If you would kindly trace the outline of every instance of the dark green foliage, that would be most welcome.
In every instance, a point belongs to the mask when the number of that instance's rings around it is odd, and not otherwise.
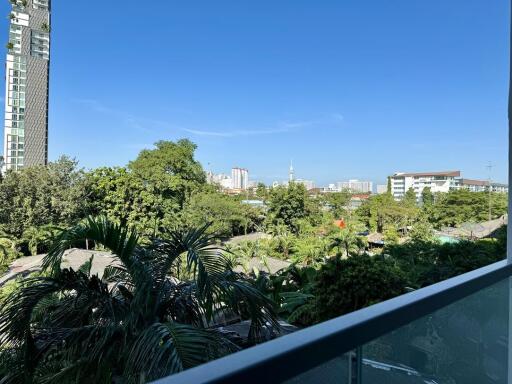
[[[370,231],[376,231],[382,233],[385,227],[391,225],[398,229],[407,227],[419,220],[428,220],[434,227],[439,228],[446,226],[453,227],[468,222],[478,222],[487,221],[489,217],[489,197],[491,200],[492,218],[496,219],[507,213],[508,201],[508,195],[501,193],[471,192],[467,190],[455,190],[448,193],[438,193],[433,195],[429,188],[425,188],[422,192],[422,206],[420,210],[416,205],[416,197],[413,189],[408,190],[403,200],[399,202],[394,200],[391,194],[384,194],[373,196],[361,205],[356,212],[358,217]]]
[[[417,202],[417,200],[416,193],[412,187],[407,190],[403,199],[402,202],[405,206],[412,207],[416,206]]]
[[[31,227],[38,227],[46,225],[72,225],[89,212],[88,190],[85,184],[84,172],[77,169],[76,161],[62,156],[56,163],[50,163],[47,167],[43,166],[28,167],[17,172],[8,172],[0,182],[0,229],[11,235],[21,238],[24,232]]]
[[[51,244],[57,233],[63,229],[55,225],[44,225],[39,227],[30,227],[25,230],[21,238],[17,243],[17,248],[25,254],[36,255],[46,253],[49,251]]]
[[[434,203],[434,195],[432,192],[430,187],[425,187],[422,192],[421,197],[422,203],[425,208],[427,208],[431,207]]]
[[[281,312],[290,322],[301,326],[315,324],[394,297],[404,293],[407,288],[418,289],[482,267],[504,259],[506,254],[506,226],[496,231],[493,238],[474,241],[463,241],[456,243],[441,244],[418,235],[417,239],[408,241],[403,244],[387,244],[382,255],[370,256],[366,254],[354,255],[344,259],[339,257],[331,258],[319,264],[317,268],[293,266],[269,278],[270,282],[267,286],[267,294],[271,294],[275,301],[282,304]],[[289,305],[285,305],[284,299],[289,299]],[[292,312],[285,311],[288,308],[293,308]]]
[[[391,226],[397,229],[405,228],[413,223],[418,218],[419,210],[416,206],[416,200],[412,201],[412,198],[402,202],[396,202],[391,194],[379,194],[381,195],[372,196],[357,209],[356,214],[359,219],[370,231],[375,232],[383,233],[384,229]]]
[[[329,209],[329,211],[333,214],[334,218],[339,219],[346,217],[348,213],[347,208],[352,196],[351,192],[343,191],[344,192],[339,192],[326,194],[324,198],[326,204]]]
[[[216,311],[226,311],[252,321],[249,336],[252,343],[261,340],[263,327],[279,328],[273,308],[274,304],[241,275],[234,272],[230,264],[214,246],[215,238],[207,234],[207,225],[197,229],[166,231],[163,239],[156,239],[148,246],[141,246],[136,231],[102,218],[90,219],[64,232],[59,236],[43,264],[49,275],[26,278],[4,299],[0,308],[0,374],[9,383],[87,382],[96,383],[143,383],[174,373],[228,353],[238,348],[227,337],[210,327]],[[90,265],[85,265],[78,270],[59,269],[64,250],[84,239],[88,238],[110,250],[118,260],[106,269],[102,278],[90,274]],[[172,279],[180,276],[190,276],[190,279]]]
[[[314,297],[313,292],[317,271],[311,267],[302,267],[292,264],[291,266],[272,275],[261,273],[254,279],[253,284],[261,291],[271,298],[277,305],[278,314],[289,322],[297,325],[306,326],[315,322],[314,311]]]
[[[222,237],[228,237],[240,235],[255,231],[257,225],[261,224],[264,218],[264,213],[258,209],[242,203],[239,197],[228,196],[214,191],[207,191],[194,194],[187,202],[182,213],[183,221],[186,225],[193,226],[201,225],[206,222],[212,223],[210,230]]]
[[[128,167],[134,174],[138,178],[145,181],[145,184],[153,190],[157,195],[161,195],[167,199],[171,199],[177,204],[179,208],[183,208],[186,199],[190,197],[191,193],[197,190],[206,183],[206,176],[200,163],[194,159],[194,154],[197,146],[185,138],[174,143],[170,141],[160,141],[155,144],[156,149],[150,150],[143,150],[139,155],[135,161],[130,162]]]
[[[228,353],[236,348],[230,340],[211,328],[213,317],[225,311],[251,321],[250,338],[253,343],[259,341],[265,326],[277,327],[275,312],[290,322],[304,326],[335,317],[402,294],[407,287],[419,288],[489,264],[505,257],[506,231],[498,230],[492,239],[441,245],[435,241],[433,227],[487,220],[489,194],[460,191],[433,195],[429,188],[423,189],[421,208],[417,206],[415,191],[409,190],[401,203],[394,200],[388,183],[388,193],[371,197],[354,213],[346,209],[352,195],[343,192],[310,197],[303,185],[294,183],[268,190],[260,184],[255,194],[266,202],[268,211],[244,205],[240,196],[227,196],[205,183],[205,174],[194,156],[196,147],[188,139],[175,142],[158,142],[154,150],[145,150],[126,168],[100,168],[86,174],[76,169],[76,163],[65,158],[47,167],[35,167],[8,173],[0,183],[0,273],[19,254],[50,252],[43,262],[47,273],[19,282],[0,293],[0,380],[7,375],[15,382],[59,382],[140,383],[182,370]],[[86,239],[113,252],[118,260],[100,277],[90,275],[91,263],[87,263],[77,271],[60,269],[63,250],[82,245]],[[256,273],[250,278],[232,270],[238,259],[260,258],[264,262],[268,255],[298,263],[274,275]],[[214,248],[217,240],[212,234],[229,237],[254,231],[264,226],[273,237],[239,245],[224,257]],[[366,229],[383,234],[386,245],[381,255],[369,256],[366,239],[361,233]],[[507,194],[491,194],[493,216],[498,217],[507,211]],[[49,240],[55,237],[56,226],[67,228],[50,248]],[[347,228],[332,227],[333,220],[344,217]],[[102,216],[84,220],[76,226],[90,212]]]
[[[93,194],[91,199],[93,203],[95,213],[105,214],[112,220],[124,225],[134,226],[144,238],[148,238],[159,234],[161,229],[179,222],[182,210],[192,194],[198,192],[206,186],[205,175],[200,164],[194,159],[195,145],[186,139],[177,142],[163,141],[156,143],[156,149],[142,151],[136,160],[132,161],[127,168],[100,168],[93,171],[87,176]]]
[[[366,255],[350,256],[346,259],[335,258],[328,261],[321,267],[316,278],[316,284],[313,293],[316,299],[315,304],[315,310],[317,321],[324,321],[368,306],[397,296],[405,292],[406,282],[406,276],[393,262],[380,257],[373,257]]]
[[[299,231],[300,220],[305,218],[314,222],[320,220],[320,214],[318,202],[310,198],[304,185],[291,182],[287,187],[279,186],[271,190],[269,196],[269,207],[267,219],[268,224],[273,226],[280,225],[285,225],[291,233],[297,234]]]
[[[506,242],[502,239],[497,240],[491,239],[485,239],[476,241],[463,241],[456,243],[441,244],[436,242],[418,240],[399,245],[394,245],[386,247],[385,251],[407,275],[408,283],[411,287],[421,288],[493,263],[506,258]]]
[[[124,168],[98,168],[88,174],[88,183],[90,184],[92,192],[91,200],[95,213],[100,213],[115,221],[124,225],[134,225],[141,234],[153,234],[156,227],[161,224],[162,214],[164,210],[173,212],[178,209],[177,205],[173,202],[164,201],[161,196],[157,195],[151,187],[145,184],[143,180],[136,177]]]
[[[257,198],[261,199],[264,201],[266,201],[267,200],[269,195],[267,187],[262,183],[258,183],[255,193]]]
[[[491,198],[492,216],[493,220],[507,213],[508,201],[508,195],[501,193],[493,193],[490,195],[486,192],[472,192],[465,190],[457,190],[444,194],[436,195],[436,200],[432,210],[430,220],[436,227],[449,226],[455,226],[467,222],[478,222],[487,221],[489,217],[489,198]]]
[[[163,228],[179,224],[183,226],[198,226],[208,222],[212,223],[211,232],[227,237],[253,231],[263,219],[259,211],[242,204],[240,198],[223,195],[213,187],[206,184],[205,174],[200,164],[194,159],[195,145],[186,139],[175,142],[163,141],[156,143],[156,149],[142,151],[136,160],[130,163],[128,168],[100,168],[93,171],[87,176],[92,192],[92,200],[95,212],[107,215],[110,219],[121,224],[135,227],[145,240],[162,233]]]
[[[17,246],[17,242],[15,238],[4,233],[0,232],[0,275],[8,270],[8,265],[15,259],[20,256],[20,252],[18,250]]]

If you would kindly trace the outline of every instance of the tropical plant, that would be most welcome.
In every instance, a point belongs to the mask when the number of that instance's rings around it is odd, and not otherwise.
[[[18,252],[16,239],[8,235],[1,231],[0,232],[0,273],[5,272],[8,268],[9,263],[21,254]]]
[[[289,322],[299,325],[306,325],[310,324],[315,320],[311,317],[314,303],[312,293],[317,272],[313,267],[303,267],[293,264],[287,268],[283,269],[272,275],[262,273],[256,274],[253,283],[257,288],[269,296],[277,305],[279,314]]]
[[[273,302],[237,273],[214,245],[215,237],[207,234],[208,225],[192,230],[167,230],[164,239],[155,239],[147,246],[140,245],[137,231],[100,217],[88,219],[61,234],[43,261],[43,268],[49,275],[25,279],[20,287],[6,298],[0,311],[0,380],[4,383],[72,383],[81,382],[108,383],[112,382],[143,383],[177,372],[238,349],[228,336],[213,328],[217,313],[229,312],[245,319],[250,319],[249,341],[254,342],[262,341],[264,328],[275,330],[279,328],[273,308]],[[112,251],[116,261],[106,269],[102,277],[90,274],[90,263],[77,271],[70,269],[60,269],[64,251],[84,239],[89,239]],[[178,277],[181,264],[193,279],[181,282]]]
[[[323,238],[312,236],[307,237],[303,237],[299,238],[294,242],[293,249],[293,262],[307,266],[315,265],[319,263],[328,256],[328,245],[327,241]]]
[[[318,220],[320,211],[318,202],[310,197],[304,185],[291,182],[288,186],[279,186],[270,190],[269,195],[267,222],[269,227],[274,226],[286,226],[291,233],[295,234],[299,234],[299,219],[307,219],[313,223]]]
[[[62,229],[58,227],[53,225],[45,225],[40,227],[30,227],[25,230],[20,241],[23,244],[27,247],[29,251],[32,256],[36,255],[39,253],[43,253],[48,251],[51,245],[52,239],[54,239],[58,233]]]
[[[335,250],[337,256],[343,256],[347,257],[353,254],[360,254],[364,251],[367,244],[364,238],[358,234],[363,230],[356,222],[350,222],[346,224],[345,228],[332,228],[329,238],[330,243],[328,247],[330,251]]]
[[[323,264],[317,275],[315,287],[313,291],[315,298],[315,311],[316,321],[324,321],[400,295],[405,292],[406,282],[404,273],[391,261],[379,256],[371,256],[364,254],[345,259],[337,258],[332,258]]]
[[[260,259],[261,263],[266,266],[267,269],[270,273],[270,269],[268,266],[267,258],[266,247],[262,247],[260,241],[258,240],[256,241],[244,241],[240,243],[230,247],[230,251],[235,261],[235,263],[242,267],[246,273],[250,273],[250,261],[253,259]]]
[[[10,235],[20,238],[29,227],[40,227],[46,225],[71,226],[88,215],[89,211],[89,189],[85,182],[85,175],[82,169],[78,169],[76,160],[63,156],[55,162],[51,162],[46,166],[40,165],[27,167],[15,172],[7,172],[0,182],[0,222],[4,231]]]

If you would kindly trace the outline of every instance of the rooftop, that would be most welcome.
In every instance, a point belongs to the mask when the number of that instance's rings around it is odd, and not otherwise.
[[[396,173],[392,176],[397,177],[422,177],[437,176],[456,177],[460,177],[462,172],[458,171],[442,171],[440,172],[431,172],[409,173]]]
[[[461,181],[463,185],[468,185],[483,186],[487,186],[489,185],[489,181],[481,180],[468,179],[462,178]]]

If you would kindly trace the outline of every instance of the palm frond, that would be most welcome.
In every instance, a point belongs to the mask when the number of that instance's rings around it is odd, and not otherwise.
[[[154,249],[158,249],[159,269],[157,272],[158,279],[165,279],[166,275],[173,264],[179,261],[182,254],[186,259],[186,269],[192,276],[196,283],[198,297],[205,306],[205,314],[208,320],[212,318],[215,305],[215,297],[218,290],[214,282],[228,270],[230,270],[231,263],[216,246],[215,241],[216,237],[206,232],[210,225],[209,223],[197,229],[176,230],[166,232],[167,239],[159,241],[157,245]]]
[[[264,341],[264,336],[265,330],[276,331],[280,331],[280,325],[278,321],[278,317],[275,311],[275,303],[259,290],[255,287],[232,272],[230,272],[216,282],[221,293],[221,297],[228,307],[243,318],[247,318],[251,320],[251,325],[249,333],[249,340],[254,343]]]
[[[40,348],[45,354],[37,372],[42,383],[67,382],[92,382],[96,383],[111,382],[112,373],[122,359],[122,352],[125,341],[125,329],[117,324],[103,324],[99,325],[90,325],[68,329],[62,328],[44,330],[46,343],[40,343]],[[41,367],[52,366],[47,372],[41,372]]]
[[[43,270],[50,270],[55,274],[59,272],[62,259],[64,252],[78,243],[87,239],[92,240],[108,249],[120,259],[125,264],[130,265],[132,262],[131,257],[136,246],[137,246],[139,237],[135,230],[117,224],[103,217],[89,217],[81,223],[69,229],[62,232],[52,246],[49,252],[45,257],[42,264]]]
[[[206,327],[205,318],[205,312],[196,294],[197,288],[194,282],[186,282],[175,284],[171,282],[167,282],[162,288],[162,295],[157,315],[160,321],[170,321],[202,327]]]
[[[237,348],[216,331],[196,328],[178,323],[172,322],[168,323],[155,323],[144,331],[134,342],[127,360],[125,375],[130,382],[138,382],[142,379],[149,381],[184,370],[221,356]]]

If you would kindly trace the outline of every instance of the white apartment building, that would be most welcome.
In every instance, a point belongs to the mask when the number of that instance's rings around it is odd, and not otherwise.
[[[456,189],[466,189],[472,192],[485,192],[489,191],[489,183],[491,186],[491,191],[501,193],[508,193],[508,185],[500,183],[495,183],[484,180],[477,180],[471,179],[461,178],[457,180]]]
[[[233,183],[232,179],[229,175],[223,174],[214,174],[211,172],[207,172],[207,182],[211,184],[217,184],[223,189],[232,189]]]
[[[329,183],[327,187],[323,187],[321,190],[322,193],[329,193],[340,192],[340,191],[336,185],[336,184],[331,183],[330,185]]]
[[[417,201],[421,201],[421,194],[424,188],[430,188],[433,193],[442,192],[447,192],[457,187],[457,179],[460,178],[461,172],[459,171],[449,171],[445,172],[435,172],[413,173],[395,173],[391,178],[391,191],[395,200],[400,200],[404,197],[406,192],[411,188],[416,192]]]
[[[249,182],[249,174],[247,169],[240,168],[236,167],[235,167],[233,168],[232,169],[232,176],[231,174],[232,182],[232,189],[245,190],[248,188]]]
[[[508,184],[496,183],[491,183],[492,192],[504,193],[508,193],[509,189]]]
[[[362,181],[355,179],[351,179],[353,180],[346,181],[342,181],[337,183],[337,189],[341,191],[344,190],[349,190],[353,192],[360,193],[372,193],[373,191],[373,183],[369,181]]]

